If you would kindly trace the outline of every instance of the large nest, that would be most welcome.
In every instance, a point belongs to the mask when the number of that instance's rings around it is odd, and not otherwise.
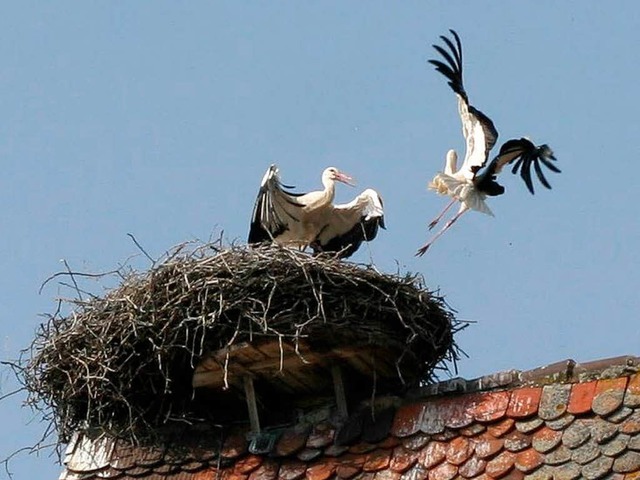
[[[194,412],[192,377],[199,360],[207,353],[261,338],[273,337],[293,343],[305,341],[327,350],[333,345],[362,343],[402,345],[402,354],[398,360],[398,373],[408,373],[403,382],[412,385],[431,380],[434,372],[446,360],[455,362],[458,353],[452,336],[460,327],[442,298],[426,290],[420,277],[381,274],[372,269],[330,258],[318,258],[277,246],[254,248],[238,247],[222,248],[206,245],[172,254],[146,272],[124,275],[119,285],[102,297],[82,295],[78,288],[78,298],[64,301],[70,305],[70,314],[53,314],[37,334],[21,373],[32,404],[55,423],[60,439],[65,442],[76,429],[98,428],[113,435],[136,440],[176,419],[202,418],[202,412]]]

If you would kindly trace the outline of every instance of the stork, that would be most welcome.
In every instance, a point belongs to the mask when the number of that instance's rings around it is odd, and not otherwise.
[[[248,240],[249,244],[273,241],[277,243],[302,249],[311,247],[315,253],[326,252],[337,252],[340,258],[349,257],[359,248],[363,241],[370,241],[376,237],[379,227],[385,228],[383,206],[381,197],[375,190],[366,189],[348,204],[333,205],[336,182],[354,185],[351,177],[334,167],[326,168],[322,174],[322,182],[324,189],[303,194],[292,192],[293,187],[281,184],[278,168],[272,164],[263,177],[253,211]]]
[[[440,214],[431,221],[428,228],[432,230],[455,203],[460,203],[459,211],[445,224],[445,226],[417,251],[416,256],[422,256],[434,242],[446,231],[467,211],[474,210],[493,216],[492,212],[485,202],[486,196],[497,196],[503,194],[505,190],[497,181],[497,176],[507,164],[513,164],[512,173],[519,173],[530,193],[534,195],[534,190],[531,173],[532,166],[540,182],[547,188],[551,187],[544,175],[541,164],[557,174],[561,171],[551,162],[557,160],[547,144],[536,146],[528,138],[510,139],[502,145],[498,154],[483,171],[479,171],[485,166],[491,150],[497,141],[498,133],[491,119],[471,105],[463,84],[463,65],[461,40],[455,30],[450,30],[455,43],[445,36],[440,37],[449,50],[437,45],[432,45],[444,60],[429,60],[436,70],[448,79],[448,84],[457,96],[459,113],[466,145],[465,157],[462,166],[457,167],[457,154],[454,149],[447,152],[444,171],[435,175],[428,187],[438,193],[452,198]]]

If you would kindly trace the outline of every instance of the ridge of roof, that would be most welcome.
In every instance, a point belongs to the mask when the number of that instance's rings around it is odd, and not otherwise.
[[[580,364],[570,359],[524,372],[512,370],[470,380],[454,379],[419,389],[398,402],[393,399],[363,406],[341,422],[328,415],[315,417],[311,423],[267,431],[256,449],[255,439],[241,429],[226,433],[220,449],[192,448],[177,454],[162,448],[136,447],[105,437],[94,439],[80,434],[69,444],[60,480],[90,480],[94,479],[195,480],[215,479],[234,480],[326,480],[330,478],[374,480],[441,480],[544,479],[609,478],[630,480],[640,478],[640,378],[638,357],[624,356]]]

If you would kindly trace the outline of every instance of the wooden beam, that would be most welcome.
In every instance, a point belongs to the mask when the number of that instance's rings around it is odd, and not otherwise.
[[[250,423],[251,429],[254,434],[260,433],[260,425],[255,392],[253,383],[253,379],[249,376],[245,376],[243,379],[246,399]]]
[[[331,368],[331,372],[332,376],[337,407],[340,418],[348,418],[348,412],[342,372],[341,366],[334,364]]]

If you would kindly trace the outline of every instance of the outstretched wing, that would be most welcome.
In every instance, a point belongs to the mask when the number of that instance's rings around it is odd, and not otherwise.
[[[491,119],[470,104],[463,83],[462,48],[460,38],[454,30],[450,30],[455,43],[445,36],[440,37],[445,44],[448,50],[438,45],[433,45],[437,52],[443,57],[444,61],[438,60],[429,60],[443,76],[449,80],[448,84],[457,95],[459,112],[462,124],[462,130],[466,143],[465,159],[459,171],[469,180],[473,179],[477,171],[486,163],[489,152],[496,142],[498,137],[498,133]]]
[[[385,228],[382,197],[374,190],[368,188],[349,203],[334,206],[329,220],[320,233],[312,246],[315,253],[324,252],[339,252],[341,258],[347,258],[358,250],[363,241],[372,241],[377,235],[379,228]]]
[[[522,178],[531,194],[534,194],[534,190],[531,172],[532,166],[541,184],[546,188],[551,189],[551,187],[544,175],[541,164],[550,170],[557,173],[562,172],[552,162],[557,160],[550,147],[546,144],[536,146],[528,138],[521,138],[519,139],[511,139],[503,144],[498,154],[493,160],[482,176],[489,175],[495,180],[496,175],[500,173],[503,167],[508,164],[513,164],[512,173],[516,174],[519,170],[521,178]]]
[[[249,244],[271,241],[289,229],[292,222],[298,222],[298,211],[303,205],[295,199],[303,194],[287,192],[284,188],[294,188],[281,184],[278,169],[275,165],[271,165],[263,177],[253,210],[248,239]]]

